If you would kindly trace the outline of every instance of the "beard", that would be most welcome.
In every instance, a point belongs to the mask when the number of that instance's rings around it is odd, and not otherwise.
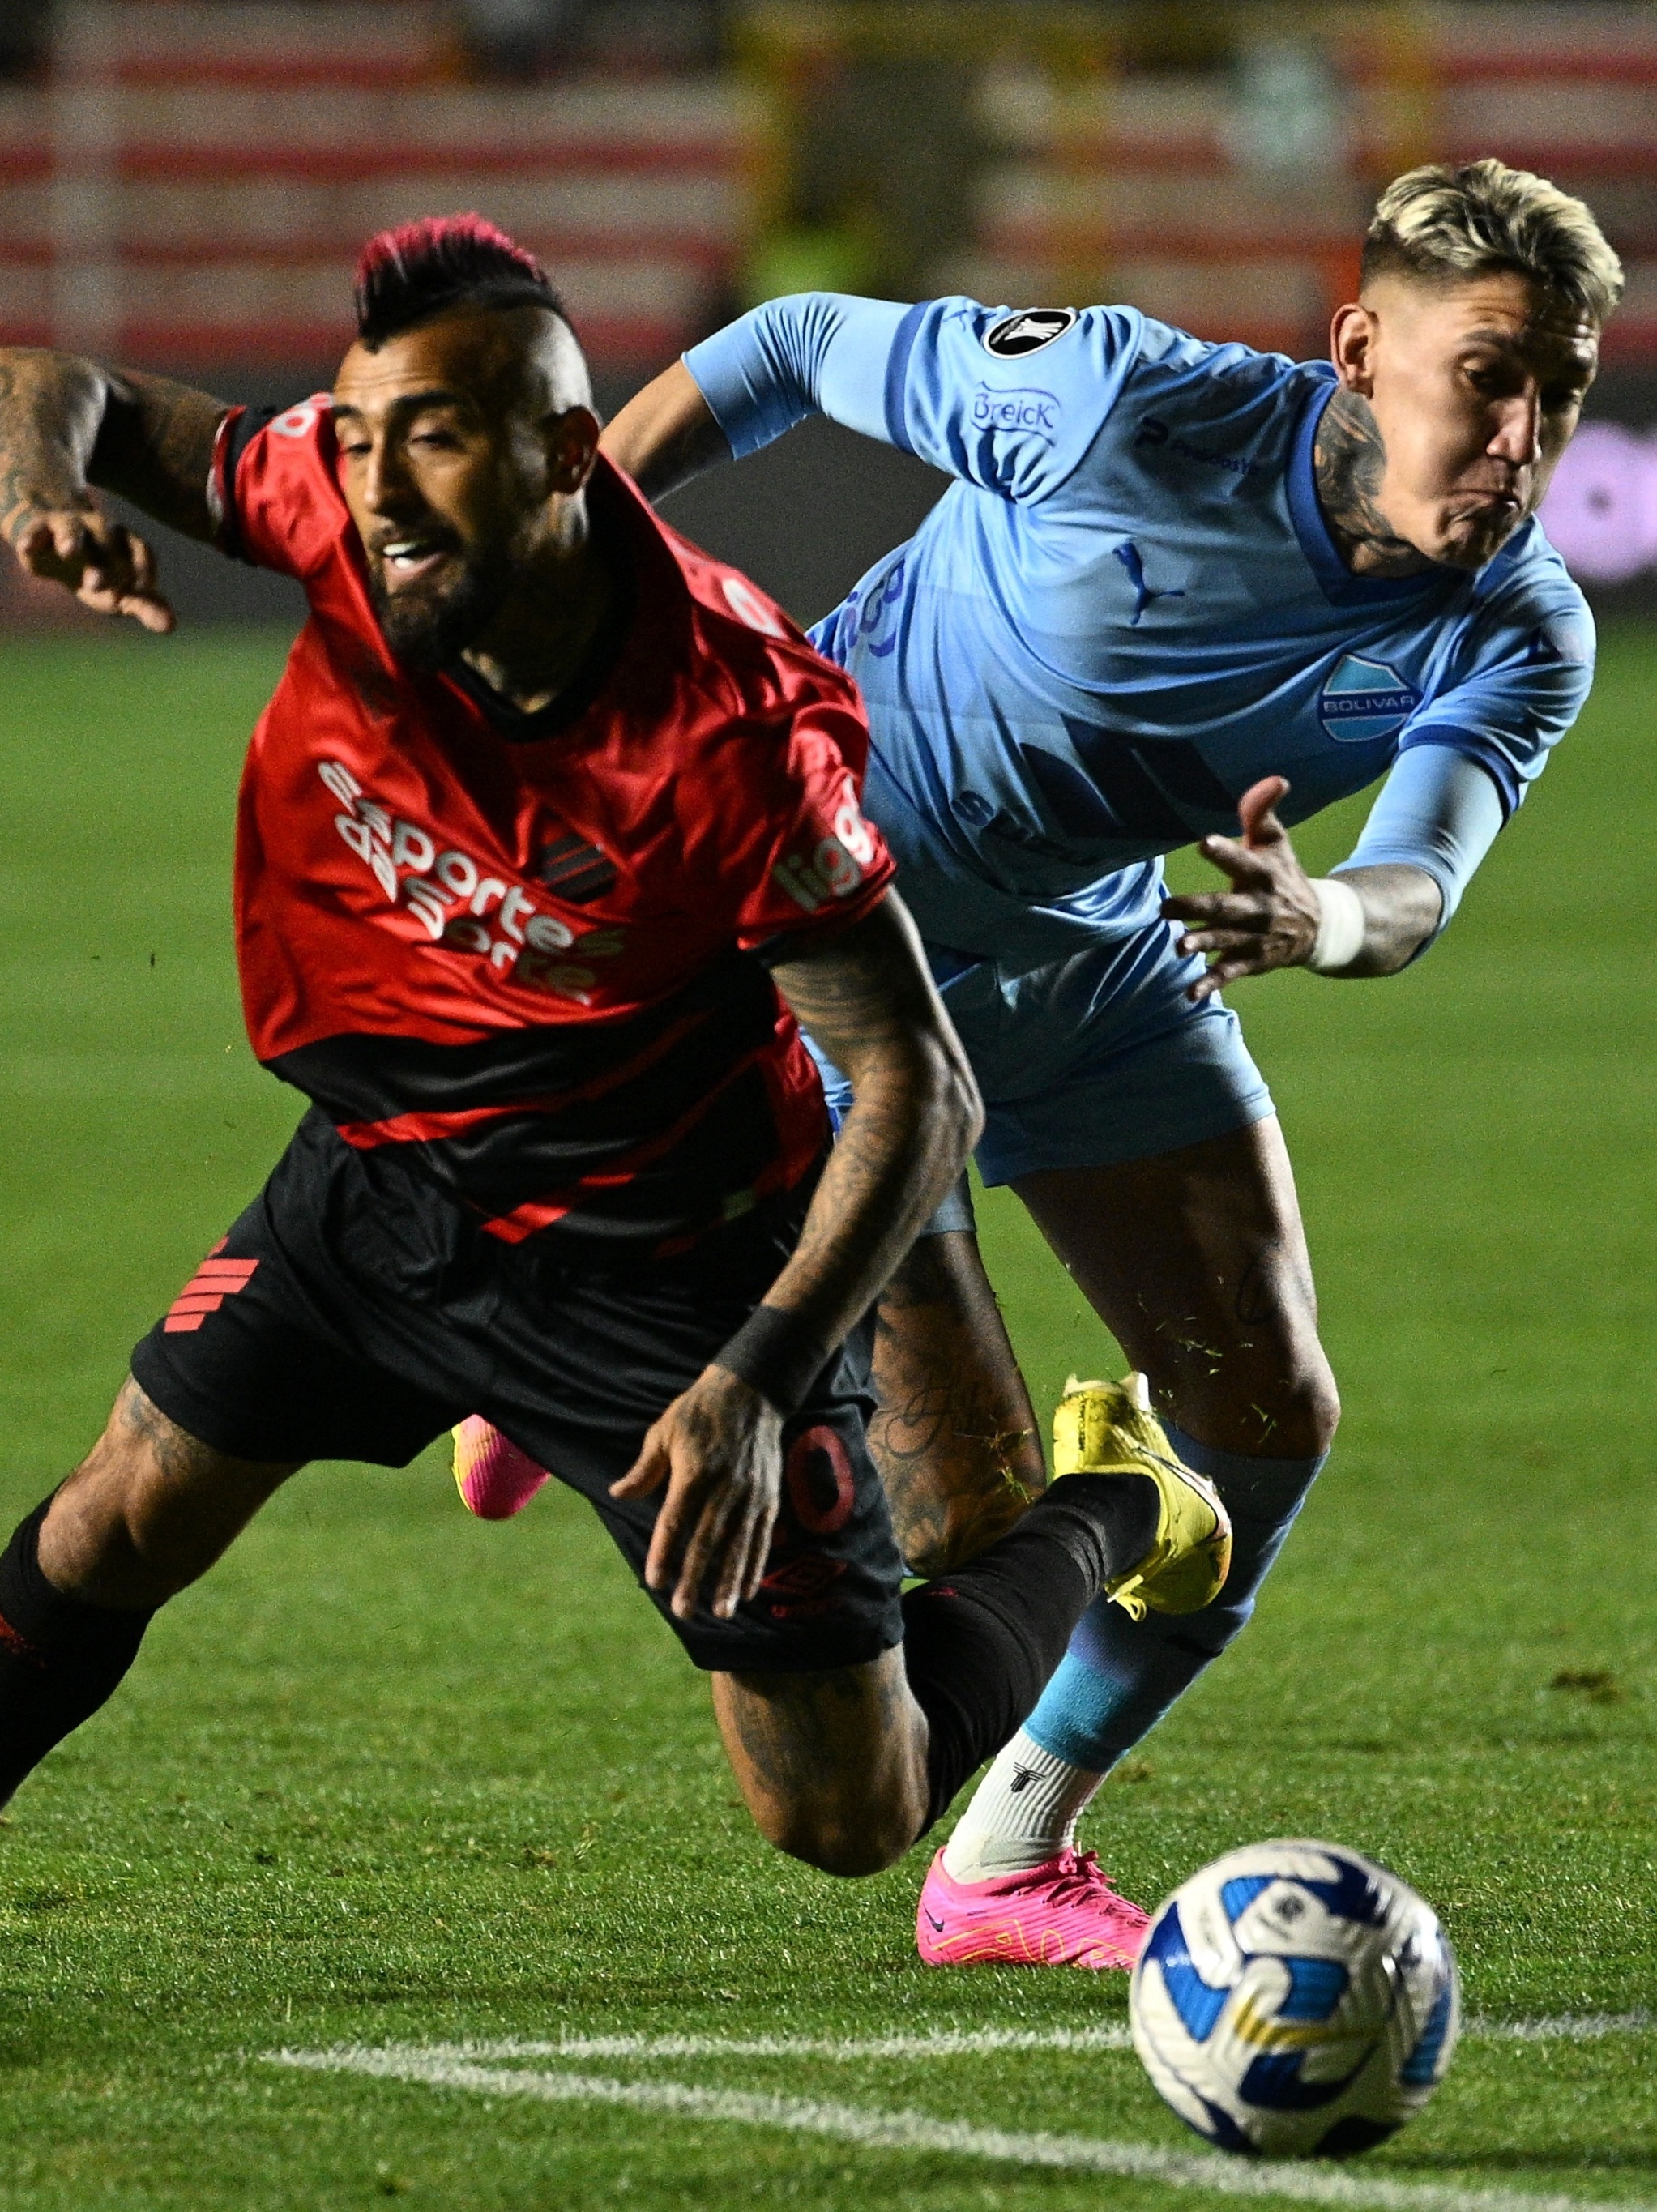
[[[435,673],[447,665],[483,635],[498,613],[509,589],[513,565],[508,548],[496,547],[464,555],[458,574],[451,580],[432,580],[390,592],[378,563],[368,563],[369,593],[385,641],[397,660],[416,673]]]

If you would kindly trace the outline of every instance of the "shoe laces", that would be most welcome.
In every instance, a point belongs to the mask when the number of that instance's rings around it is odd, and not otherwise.
[[[1118,1893],[1111,1886],[1111,1878],[1101,1864],[1098,1851],[1062,1851],[1053,1878],[1053,1897],[1067,1905],[1081,1905],[1091,1891],[1108,1888],[1113,1897]]]
[[[1053,1902],[1070,1905],[1099,1904],[1101,1890],[1110,1904],[1131,1911],[1136,1910],[1116,1891],[1109,1877],[1100,1866],[1096,1852],[1077,1853],[1072,1848],[1063,1854],[1053,1882]]]

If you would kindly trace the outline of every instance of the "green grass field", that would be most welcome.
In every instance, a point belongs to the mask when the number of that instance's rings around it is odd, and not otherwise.
[[[872,2199],[937,2212],[1218,2206],[1242,2170],[1203,2153],[1156,2100],[1130,2051],[1020,2048],[872,2055],[833,2045],[942,2031],[1120,2029],[1121,1977],[920,1969],[911,1922],[925,1850],[880,1880],[839,1886],[765,1851],[737,1806],[696,1678],[579,1501],[555,1491],[505,1528],[469,1521],[436,1455],[406,1472],[319,1468],[294,1481],[215,1574],[162,1614],[118,1698],[23,1790],[0,1830],[0,2209],[340,2212],[396,2198],[446,2212],[754,2204],[860,2212]],[[1150,1901],[1223,1848],[1281,1832],[1341,1838],[1387,1861],[1437,1903],[1461,1955],[1470,2013],[1490,2027],[1565,2018],[1567,2031],[1470,2039],[1429,2113],[1325,2198],[1408,2212],[1509,2212],[1520,2201],[1657,2203],[1657,1012],[1642,915],[1657,799],[1657,635],[1614,632],[1591,708],[1430,960],[1384,986],[1280,976],[1237,993],[1295,1150],[1346,1419],[1334,1458],[1247,1636],[1104,1791],[1085,1834],[1128,1893]],[[252,1061],[238,1019],[227,910],[232,803],[242,741],[280,660],[276,639],[9,642],[0,652],[0,1090],[2,1534],[88,1446],[137,1337],[258,1183],[297,1108]],[[702,2039],[702,2048],[527,2061],[537,2094],[280,2069],[265,2053],[332,2046],[643,2036]],[[1114,1355],[1012,1203],[986,1206],[990,1259],[1039,1398]],[[901,2110],[944,2124],[1116,2145],[1102,2172],[1041,2165],[1035,2149],[858,2119]],[[827,2136],[743,2096],[819,2100],[852,2111]],[[1338,858],[1352,821],[1325,819],[1302,837],[1314,865]],[[827,2040],[818,2056],[719,2048],[772,2037]],[[1123,2145],[1195,2160],[1132,2172]],[[577,2074],[648,2093],[581,2091]]]

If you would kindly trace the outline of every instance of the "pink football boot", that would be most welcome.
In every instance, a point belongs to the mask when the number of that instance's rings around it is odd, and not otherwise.
[[[956,1881],[945,1871],[942,1850],[934,1857],[920,1899],[917,1917],[918,1947],[922,1961],[932,1966],[1023,1965],[1131,1970],[1150,1926],[1150,1915],[1116,1892],[1091,1851],[1081,1855],[1067,1847],[1055,1857],[1032,1869],[975,1881]]]
[[[453,1430],[453,1474],[463,1501],[475,1515],[489,1521],[506,1520],[523,1509],[551,1477],[482,1417],[471,1415]]]

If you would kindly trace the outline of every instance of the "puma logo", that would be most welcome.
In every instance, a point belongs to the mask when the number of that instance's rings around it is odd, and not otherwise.
[[[1152,590],[1146,583],[1142,558],[1136,544],[1130,538],[1113,549],[1114,554],[1126,571],[1128,580],[1136,594],[1136,605],[1128,626],[1138,626],[1147,607],[1156,600],[1164,598],[1184,598],[1184,589]]]

